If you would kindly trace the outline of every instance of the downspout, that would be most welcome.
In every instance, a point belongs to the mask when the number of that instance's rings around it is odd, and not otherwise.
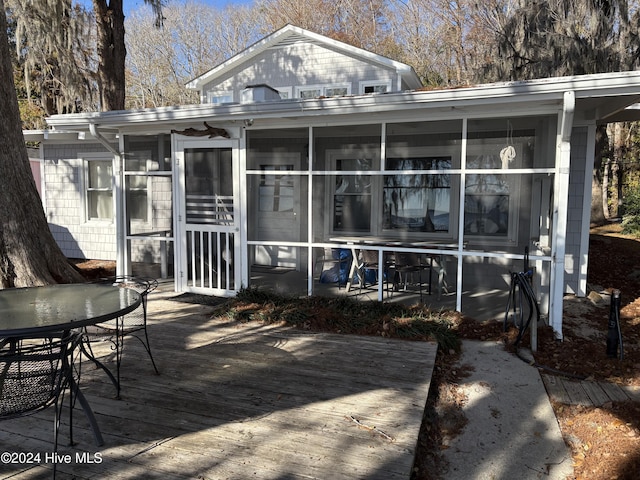
[[[123,197],[124,193],[123,187],[124,183],[122,163],[122,153],[118,152],[102,134],[98,130],[97,124],[89,123],[89,128],[91,135],[103,145],[108,151],[114,155],[114,188],[115,210],[116,236],[116,276],[125,275],[125,262],[126,244],[124,222],[125,222],[124,201]]]
[[[556,147],[554,198],[554,224],[552,242],[552,265],[550,305],[550,314],[549,321],[557,339],[563,340],[562,326],[566,241],[568,210],[568,198],[570,167],[571,137],[575,107],[575,94],[572,90],[564,93],[562,109],[559,115],[558,133]]]

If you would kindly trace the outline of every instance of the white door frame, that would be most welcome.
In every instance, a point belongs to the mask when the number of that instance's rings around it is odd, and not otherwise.
[[[194,138],[174,134],[173,155],[175,165],[174,172],[175,266],[175,291],[224,296],[234,296],[241,287],[242,260],[240,227],[242,223],[240,189],[239,140],[227,139]],[[209,217],[199,222],[189,222],[189,215],[193,218],[193,204],[190,208],[192,212],[188,215],[185,157],[185,149],[231,149],[231,158],[233,194],[232,199],[221,200],[216,197],[209,205],[200,205],[200,213]],[[220,213],[219,206],[227,207],[227,213]]]

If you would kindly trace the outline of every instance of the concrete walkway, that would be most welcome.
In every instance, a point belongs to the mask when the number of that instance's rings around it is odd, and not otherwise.
[[[459,387],[468,397],[463,410],[469,422],[461,433],[454,438],[445,452],[450,467],[444,478],[451,480],[473,479],[492,480],[515,479],[522,480],[537,479],[562,480],[573,477],[571,452],[563,441],[561,432],[540,375],[539,371],[505,350],[503,344],[495,342],[464,341],[460,365],[472,366],[470,376],[461,380]]]

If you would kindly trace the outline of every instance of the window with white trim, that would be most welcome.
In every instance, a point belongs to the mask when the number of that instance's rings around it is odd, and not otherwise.
[[[351,84],[336,84],[334,85],[319,85],[299,86],[295,88],[295,94],[296,98],[305,99],[324,97],[345,96],[351,94]]]
[[[454,237],[458,211],[457,206],[460,174],[452,174],[450,170],[459,168],[459,148],[443,146],[442,147],[388,148],[384,170],[380,170],[379,152],[364,153],[328,151],[329,169],[336,171],[335,175],[328,176],[327,185],[331,192],[329,209],[330,215],[329,232],[339,234],[351,234],[366,233],[374,235],[382,234],[407,238],[423,238],[425,233],[434,238],[450,239]]]
[[[233,91],[208,91],[207,94],[207,103],[213,104],[217,104],[232,103],[233,101]]]
[[[85,197],[86,219],[89,221],[112,221],[114,216],[113,197],[113,160],[101,158],[84,158],[85,184]]]
[[[277,90],[279,94],[281,99],[288,99],[292,98],[293,92],[293,87],[277,87],[276,90]]]
[[[359,89],[361,94],[386,93],[391,92],[391,82],[369,81],[363,81],[359,83]]]

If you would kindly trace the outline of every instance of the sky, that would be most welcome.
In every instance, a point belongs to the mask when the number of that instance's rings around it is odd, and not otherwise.
[[[191,0],[197,3],[201,3],[221,9],[230,4],[237,5],[247,5],[252,4],[254,0]],[[124,4],[125,16],[129,11],[138,9],[145,4],[144,0],[124,0]],[[76,0],[77,3],[82,4],[89,8],[92,8],[92,0]],[[166,3],[171,3],[175,1],[183,2],[186,0],[165,0]]]
[[[194,2],[199,3],[210,5],[217,8],[223,8],[229,4],[249,4],[253,3],[253,0],[193,0]],[[144,0],[124,0],[124,5],[126,10],[132,9],[134,10],[139,8],[144,4]],[[164,0],[168,3],[170,3],[174,0]]]

